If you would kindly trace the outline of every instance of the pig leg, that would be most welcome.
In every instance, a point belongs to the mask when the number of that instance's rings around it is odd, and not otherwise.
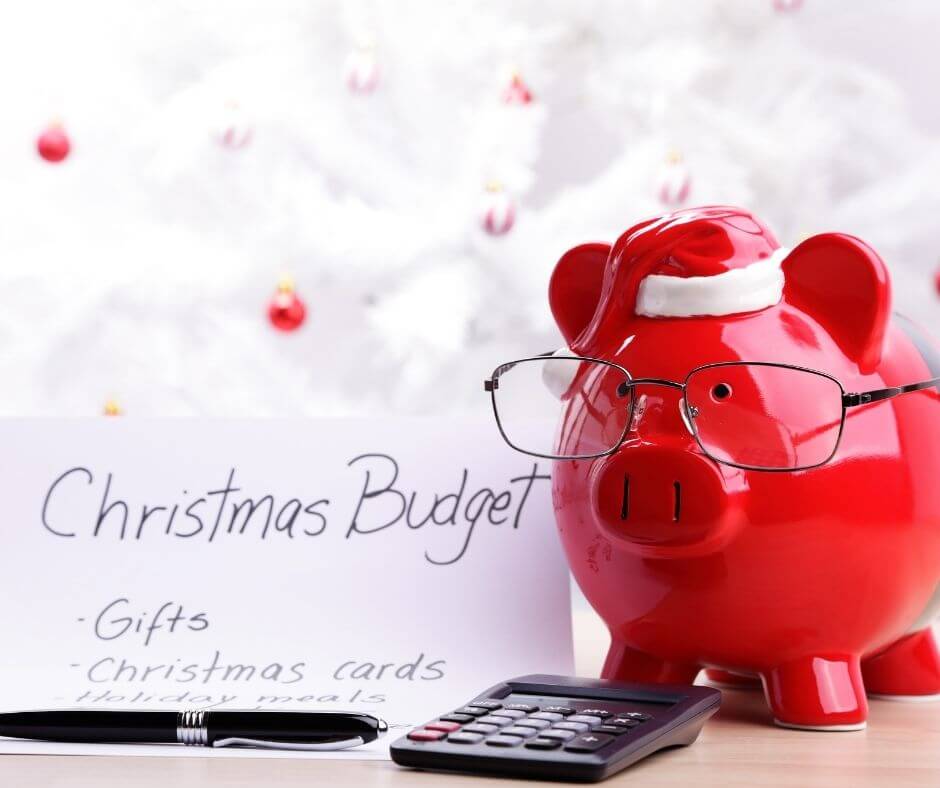
[[[621,680],[640,682],[691,684],[695,679],[700,669],[699,665],[665,661],[629,647],[613,638],[602,671],[602,679]]]
[[[762,674],[765,695],[773,713],[775,723],[783,727],[816,730],[858,730],[865,727],[867,715],[867,703],[858,655],[803,657],[778,666]]]
[[[760,689],[762,685],[759,678],[755,676],[742,674],[715,668],[710,668],[705,671],[707,678],[711,684],[718,685],[724,688],[740,690],[753,689]]]
[[[940,700],[940,654],[932,631],[928,628],[906,636],[893,644],[885,651],[863,662],[861,667],[868,696],[883,697],[898,700]]]

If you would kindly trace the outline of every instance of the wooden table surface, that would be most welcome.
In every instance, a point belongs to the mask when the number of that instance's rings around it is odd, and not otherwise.
[[[653,755],[607,781],[604,785],[737,786],[775,785],[814,786],[940,786],[940,703],[906,703],[872,700],[868,729],[860,732],[816,733],[780,729],[773,725],[759,692],[725,691],[721,711],[707,723],[696,744]],[[521,786],[529,781],[445,775],[404,770],[387,761],[357,761],[284,759],[4,755],[0,757],[0,786],[14,788],[73,786],[108,788],[186,788],[190,786],[305,786],[387,786],[391,788],[456,788],[466,786]],[[585,611],[575,615],[578,674],[597,675],[606,643],[605,632],[593,616]]]

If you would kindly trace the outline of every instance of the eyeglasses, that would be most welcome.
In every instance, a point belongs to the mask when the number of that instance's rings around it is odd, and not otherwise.
[[[798,366],[767,362],[718,362],[694,368],[681,383],[657,378],[633,378],[623,366],[601,359],[549,353],[501,364],[484,383],[484,389],[491,393],[495,419],[505,442],[522,453],[550,459],[588,459],[612,454],[621,446],[643,406],[635,391],[639,385],[661,385],[681,391],[679,410],[683,422],[705,455],[719,463],[742,469],[768,471],[799,471],[821,466],[834,457],[842,435],[847,409],[938,386],[939,378],[901,386],[847,394],[839,381],[830,374]]]

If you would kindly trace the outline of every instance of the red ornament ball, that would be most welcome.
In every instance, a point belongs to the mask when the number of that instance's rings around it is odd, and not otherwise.
[[[231,150],[236,150],[244,148],[252,141],[253,129],[244,111],[237,102],[231,100],[226,102],[222,110],[215,120],[215,127],[213,135],[220,147]]]
[[[691,174],[683,162],[680,153],[671,153],[660,172],[656,189],[658,198],[664,206],[675,207],[683,205],[688,199],[690,195],[692,184]]]
[[[347,56],[344,66],[344,78],[349,91],[356,94],[367,95],[375,92],[380,80],[380,72],[374,49],[371,45],[363,45],[354,50]]]
[[[940,296],[940,268],[939,266],[934,275],[934,282],[936,291]]]
[[[40,134],[36,143],[38,154],[46,161],[52,163],[61,163],[69,154],[71,145],[68,137],[61,125],[53,124]]]
[[[480,218],[483,229],[490,235],[499,236],[506,234],[512,229],[516,216],[516,210],[515,203],[499,183],[492,182],[487,185]]]
[[[510,82],[504,92],[504,100],[506,104],[515,105],[525,105],[531,103],[534,97],[530,90],[519,74],[513,74]]]
[[[285,280],[281,282],[269,305],[268,316],[271,323],[278,331],[289,332],[297,330],[304,323],[306,316],[306,307],[304,303],[297,295],[291,282]]]

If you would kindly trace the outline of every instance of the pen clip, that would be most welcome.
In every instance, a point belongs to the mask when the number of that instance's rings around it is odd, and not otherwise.
[[[316,743],[308,742],[274,741],[240,737],[229,737],[218,739],[212,742],[212,747],[244,746],[266,749],[315,751],[324,751],[341,750],[365,744],[365,740],[358,735],[352,738],[329,742],[320,742]]]

